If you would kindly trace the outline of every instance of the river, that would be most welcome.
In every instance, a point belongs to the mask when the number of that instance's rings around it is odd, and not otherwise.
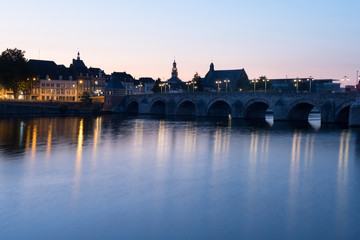
[[[321,125],[318,118],[314,115],[307,124],[266,121],[260,122],[220,119],[197,119],[134,117],[113,116],[94,117],[32,118],[0,119],[0,239],[7,239],[360,239],[360,130],[334,125]]]

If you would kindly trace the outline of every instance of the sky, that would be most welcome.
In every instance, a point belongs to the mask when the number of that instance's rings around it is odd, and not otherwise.
[[[300,0],[271,0],[232,0],[184,1],[134,0],[129,1],[101,0],[65,0],[59,1],[37,0],[0,0],[1,11],[0,18],[0,52],[12,47],[24,50],[26,59],[52,60],[59,64],[69,66],[79,50],[82,59],[88,67],[99,67],[109,74],[115,71],[125,71],[137,78],[142,77],[160,78],[165,80],[171,77],[172,62],[176,59],[180,80],[189,81],[197,71],[202,77],[208,72],[210,63],[214,62],[215,70],[238,69],[244,68],[250,79],[265,75],[269,78],[302,77],[329,78],[340,79],[347,75],[350,79],[349,84],[355,84],[358,70],[360,70],[360,0],[354,0]]]

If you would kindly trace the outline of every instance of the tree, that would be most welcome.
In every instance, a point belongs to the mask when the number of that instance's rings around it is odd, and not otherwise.
[[[240,79],[236,82],[235,86],[235,90],[239,90],[241,89],[243,91],[247,91],[251,89],[250,83],[247,75],[246,74],[242,74],[240,77]]]
[[[266,84],[266,90],[272,90],[272,86],[270,80],[269,82],[266,76],[261,76],[258,78],[258,82],[256,84],[256,90],[265,90],[265,81],[267,81]]]
[[[92,99],[90,93],[88,92],[83,92],[81,97],[81,101],[82,101],[84,105],[90,105],[92,103]]]
[[[152,90],[154,93],[158,93],[161,92],[161,86],[160,88],[161,80],[159,77],[155,82],[155,84],[152,89]]]
[[[14,49],[5,49],[0,56],[0,83],[5,89],[14,91],[14,98],[17,99],[19,91],[25,90],[30,87],[27,81],[28,77],[31,79],[34,75],[29,66],[26,58],[25,60],[24,54],[25,52],[16,48]]]
[[[194,83],[195,89],[195,91],[200,92],[204,91],[204,90],[203,86],[201,82],[201,78],[198,74],[197,72],[196,72],[192,80],[195,84]]]

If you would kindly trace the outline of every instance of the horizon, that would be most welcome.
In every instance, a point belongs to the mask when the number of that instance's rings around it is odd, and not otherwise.
[[[360,21],[360,17],[357,11],[360,7],[360,3],[355,1],[340,2],[334,1],[319,1],[315,3],[308,0],[291,2],[283,1],[269,2],[260,0],[249,3],[245,1],[224,1],[220,3],[213,1],[184,1],[180,3],[156,1],[148,2],[139,0],[133,2],[105,0],[100,4],[95,1],[78,1],[74,3],[67,0],[59,3],[36,0],[3,2],[4,13],[0,17],[0,23],[4,33],[0,45],[1,51],[15,47],[24,51],[27,59],[49,60],[68,67],[79,50],[81,58],[88,67],[97,67],[103,69],[105,73],[126,72],[136,78],[145,77],[164,80],[170,79],[172,63],[176,59],[180,80],[190,81],[196,72],[203,78],[208,71],[212,61],[216,70],[239,69],[245,68],[250,80],[264,75],[271,79],[291,77],[306,77],[340,79],[346,76],[350,78],[349,84],[353,85],[357,83],[357,72],[360,68],[358,43],[360,39],[360,32],[356,23]],[[17,10],[18,18],[13,18],[13,9]]]

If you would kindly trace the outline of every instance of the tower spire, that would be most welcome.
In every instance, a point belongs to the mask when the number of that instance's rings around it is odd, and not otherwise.
[[[79,49],[77,55],[77,60],[80,60],[80,56]]]

